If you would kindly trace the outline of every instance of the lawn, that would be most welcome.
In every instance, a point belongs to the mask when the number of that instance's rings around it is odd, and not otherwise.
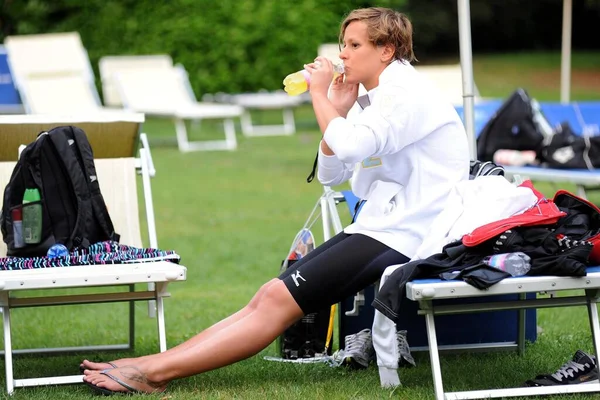
[[[248,138],[238,135],[239,149],[233,152],[179,153],[175,146],[173,124],[167,120],[149,119],[143,128],[149,135],[157,174],[153,181],[153,195],[160,248],[177,250],[188,270],[188,281],[171,285],[172,298],[166,300],[167,339],[170,347],[179,343],[242,307],[261,284],[275,276],[295,234],[302,226],[322,190],[317,182],[306,184],[320,136],[310,106],[297,109],[298,133],[287,137]],[[148,397],[160,399],[313,399],[433,399],[433,389],[428,354],[416,353],[417,368],[399,370],[403,386],[395,390],[381,389],[376,366],[359,372],[319,365],[298,365],[267,362],[261,356],[277,354],[272,345],[256,356],[232,366],[172,383],[167,394]],[[476,353],[442,356],[442,363],[447,389],[452,391],[495,387],[516,386],[540,373],[553,372],[578,350],[593,351],[585,308],[580,307],[570,310],[539,310],[537,324],[542,330],[536,342],[528,344],[524,357],[511,353]],[[37,309],[19,309],[13,313],[14,347],[83,345],[126,341],[126,306],[115,304]],[[559,84],[557,79],[534,79],[541,68],[549,77],[558,77],[559,57],[553,54],[530,55],[474,56],[475,79],[483,96],[504,97],[517,87],[523,87],[540,100],[558,100]],[[125,356],[149,354],[156,351],[155,320],[147,318],[145,305],[140,303],[136,305],[138,339],[134,353],[98,353],[51,357],[17,356],[15,377],[33,377],[48,373],[69,375],[76,373],[80,359],[84,357],[107,360]],[[600,53],[578,54],[573,57],[574,77],[585,76],[588,83],[573,85],[573,100],[600,99],[599,80]],[[92,396],[85,385],[66,386],[17,389],[13,399],[87,399]],[[561,399],[591,399],[595,396],[574,395],[557,397]],[[279,115],[261,114],[254,117],[275,120]],[[557,188],[540,184],[544,192],[551,194]],[[202,137],[197,126],[192,128],[193,137]],[[317,233],[321,227],[318,222],[313,229]]]

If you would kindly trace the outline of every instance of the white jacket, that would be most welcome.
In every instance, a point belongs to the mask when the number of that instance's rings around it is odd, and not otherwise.
[[[343,230],[348,234],[359,233],[370,236],[412,259],[422,243],[433,221],[442,210],[451,191],[460,182],[468,179],[469,157],[466,133],[459,117],[452,105],[443,100],[443,96],[408,63],[394,61],[380,75],[378,87],[368,92],[370,105],[363,110],[357,103],[350,111],[346,119],[340,117],[332,120],[325,131],[323,139],[334,152],[335,156],[327,156],[320,152],[318,174],[319,181],[326,186],[338,185],[350,179],[353,193],[362,199],[368,200],[363,207],[356,222]]]
[[[414,259],[423,259],[440,252],[446,244],[460,239],[480,226],[524,212],[536,204],[537,198],[529,188],[514,186],[503,177],[499,176],[483,176],[470,181],[460,182],[451,192],[445,207],[432,223],[426,239],[417,250]],[[374,320],[372,332],[373,344],[376,351],[381,385],[385,387],[398,386],[400,382],[397,372],[399,356],[396,338],[396,324],[376,310]],[[387,267],[380,281],[380,288],[393,272],[403,265],[395,265]]]

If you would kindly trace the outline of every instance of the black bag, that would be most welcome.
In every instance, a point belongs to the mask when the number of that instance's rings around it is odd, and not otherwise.
[[[525,150],[532,150],[539,152],[543,144],[545,134],[539,122],[543,117],[540,112],[533,107],[532,100],[524,89],[517,89],[501,106],[485,125],[477,139],[477,159],[483,161],[493,161],[494,154],[498,149]]]
[[[0,216],[0,228],[10,256],[32,257],[45,256],[51,246],[57,243],[65,245],[69,251],[79,248],[87,248],[90,244],[107,240],[119,241],[119,235],[114,232],[114,228],[101,193],[96,174],[92,149],[83,130],[74,126],[61,126],[39,134],[36,140],[24,149],[14,169],[9,182],[4,191],[2,212]],[[25,244],[24,247],[15,248],[14,243],[12,212],[14,208],[23,207],[23,197],[25,189],[38,189],[41,199],[42,219],[41,242],[34,244]]]
[[[564,122],[557,127],[550,143],[542,149],[540,158],[544,167],[555,168],[564,168],[587,169],[592,170],[600,167],[600,137],[594,136],[579,136],[575,134],[570,126],[567,122]]]
[[[280,354],[283,359],[294,359],[309,358],[332,354],[332,347],[331,343],[327,343],[328,334],[330,329],[331,311],[331,307],[326,307],[316,312],[307,314],[289,327],[277,338],[277,345]],[[291,267],[297,260],[287,260],[287,268]]]

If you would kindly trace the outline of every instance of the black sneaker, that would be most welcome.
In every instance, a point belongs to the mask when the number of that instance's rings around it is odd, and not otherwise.
[[[572,360],[565,363],[556,373],[545,375],[538,375],[534,380],[529,380],[524,384],[527,386],[545,386],[566,385],[588,383],[599,383],[599,375],[595,357],[586,353],[579,349],[574,355]]]

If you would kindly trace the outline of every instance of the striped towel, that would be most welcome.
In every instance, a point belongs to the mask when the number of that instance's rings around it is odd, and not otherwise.
[[[10,257],[0,258],[0,270],[18,270],[48,268],[64,267],[86,265],[93,265],[116,264],[138,262],[149,262],[165,260],[176,263],[180,262],[180,256],[172,250],[168,251],[150,248],[138,248],[121,244],[113,241],[106,241],[93,244],[86,249],[79,249],[71,251],[68,256],[56,257],[51,258],[45,257],[32,257],[28,258],[20,257]]]

